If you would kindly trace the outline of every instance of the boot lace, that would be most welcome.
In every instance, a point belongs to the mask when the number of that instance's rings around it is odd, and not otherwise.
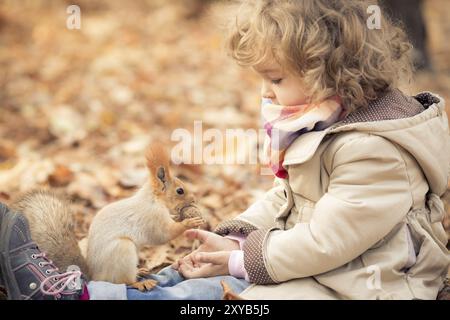
[[[60,297],[62,292],[66,290],[72,290],[76,289],[82,274],[82,272],[77,270],[69,271],[50,276],[46,278],[42,281],[40,286],[40,290],[43,294],[53,296]],[[39,263],[40,267],[51,266],[46,271],[47,275],[55,272],[59,272],[58,268],[54,266],[53,262],[47,258],[45,253],[40,253],[38,254],[33,254],[32,257],[34,260],[40,258],[44,260]]]

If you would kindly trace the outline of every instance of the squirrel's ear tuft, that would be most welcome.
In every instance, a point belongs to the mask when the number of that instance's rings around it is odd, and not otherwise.
[[[166,151],[161,143],[157,142],[153,142],[149,147],[146,154],[147,164],[150,174],[150,178],[153,185],[163,190],[166,188],[166,183],[170,180],[169,165],[169,160]]]
[[[163,167],[160,167],[157,172],[157,175],[158,179],[162,181],[163,182],[167,181],[165,179],[165,171]]]

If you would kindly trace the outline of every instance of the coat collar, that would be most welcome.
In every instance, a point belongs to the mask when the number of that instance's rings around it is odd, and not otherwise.
[[[283,166],[303,163],[311,159],[321,143],[327,135],[347,131],[377,132],[399,130],[417,125],[443,113],[445,108],[445,104],[443,99],[437,95],[429,92],[423,92],[414,97],[409,97],[404,95],[397,89],[386,94],[373,102],[367,107],[356,111],[343,120],[324,130],[320,131],[310,132],[302,135],[293,142],[286,152],[283,164]]]

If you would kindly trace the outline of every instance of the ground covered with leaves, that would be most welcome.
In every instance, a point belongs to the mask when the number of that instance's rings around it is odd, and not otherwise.
[[[237,66],[222,50],[223,34],[210,10],[210,4],[216,13],[220,11],[221,2],[195,0],[147,1],[75,1],[81,8],[81,30],[66,29],[67,6],[74,3],[63,1],[7,1],[0,3],[0,200],[7,202],[18,193],[40,186],[53,187],[71,196],[77,224],[76,231],[80,239],[86,236],[91,221],[96,212],[108,203],[131,195],[147,178],[144,155],[147,145],[153,141],[162,141],[169,147],[177,144],[170,138],[175,129],[194,130],[194,121],[201,120],[203,129],[217,128],[223,131],[232,128],[257,129],[259,125],[259,82],[254,74]],[[205,229],[211,229],[221,221],[232,218],[244,210],[271,186],[271,177],[260,175],[260,165],[182,165],[172,167],[175,174],[182,178],[195,193],[207,223]],[[450,100],[450,49],[445,40],[450,27],[440,6],[450,7],[447,1],[427,0],[426,12],[431,29],[430,48],[437,72],[416,74],[414,83],[404,89],[410,93],[427,90],[433,91]],[[192,244],[181,237],[168,244],[141,250],[141,265],[157,271],[192,249]],[[225,148],[222,155],[232,158],[249,152],[248,148]]]

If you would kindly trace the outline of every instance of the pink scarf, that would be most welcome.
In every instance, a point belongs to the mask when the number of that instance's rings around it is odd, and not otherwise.
[[[287,179],[288,175],[287,171],[282,165],[286,151],[293,141],[301,135],[311,131],[318,131],[323,130],[335,123],[342,120],[347,114],[338,97],[334,97],[317,104],[308,104],[293,106],[284,106],[272,104],[271,100],[267,99],[263,99],[262,106],[262,115],[264,126],[270,141],[267,146],[267,155],[270,160],[270,166],[275,175],[280,178]]]

